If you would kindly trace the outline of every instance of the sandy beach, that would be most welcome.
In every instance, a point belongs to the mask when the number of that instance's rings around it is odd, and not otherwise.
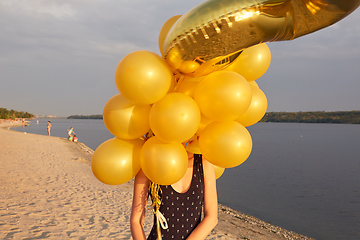
[[[105,185],[97,180],[92,173],[90,166],[91,157],[93,150],[81,143],[70,142],[63,138],[25,133],[7,129],[17,124],[21,126],[21,122],[13,124],[3,121],[0,125],[0,159],[1,163],[0,174],[0,239],[7,239],[131,239],[130,226],[130,216],[132,197],[132,182],[116,186]],[[260,240],[293,239],[312,239],[281,228],[269,223],[238,212],[224,206],[219,206],[219,222],[217,226],[206,239],[256,239]],[[152,226],[153,214],[149,211],[146,218],[145,230],[148,234]]]

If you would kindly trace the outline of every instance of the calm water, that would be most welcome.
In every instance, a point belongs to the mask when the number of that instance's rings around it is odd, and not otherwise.
[[[226,170],[222,177],[217,180],[218,188],[219,202],[234,209],[254,216],[298,233],[321,240],[336,240],[341,239],[354,240],[360,239],[360,125],[330,124],[267,123],[257,123],[256,125],[249,127],[253,140],[253,150],[248,160],[238,167]],[[94,149],[104,141],[113,137],[108,131],[101,120],[77,120],[53,119],[52,136],[67,137],[67,129],[72,126],[81,142]],[[16,130],[46,135],[46,120],[41,119],[38,125],[34,120],[31,125],[24,128],[16,128]]]
[[[60,137],[67,138],[68,134],[67,128],[68,129],[72,126],[80,142],[82,142],[94,150],[103,142],[113,137],[114,137],[107,129],[104,124],[102,120],[86,119],[39,119],[39,125],[36,120],[31,121],[30,125],[23,128],[19,127],[13,129],[18,131],[32,133],[43,135],[47,135],[47,121],[50,120],[52,125],[51,132],[51,136],[55,136]]]

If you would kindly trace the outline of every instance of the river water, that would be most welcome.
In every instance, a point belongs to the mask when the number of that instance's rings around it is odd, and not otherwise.
[[[248,128],[253,139],[253,150],[248,160],[238,167],[226,169],[224,173],[217,181],[219,203],[292,231],[320,240],[336,240],[340,239],[353,240],[360,240],[360,125],[334,124],[271,123],[258,123]],[[93,149],[106,140],[113,137],[108,131],[101,120],[50,119],[53,126],[51,130],[53,136],[67,137],[66,129],[73,127],[80,141]],[[14,128],[18,131],[47,135],[46,128],[47,119],[40,119],[37,125],[36,120],[32,121],[30,126]]]

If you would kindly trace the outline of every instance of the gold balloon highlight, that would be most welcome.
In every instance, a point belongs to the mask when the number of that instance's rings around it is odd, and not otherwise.
[[[181,143],[187,140],[193,136],[197,130],[200,123],[200,112],[198,107],[195,101],[190,97],[182,93],[169,93],[163,98],[152,106],[149,117],[150,126],[154,134],[160,139],[166,142],[177,142]]]
[[[188,158],[187,153],[184,147],[181,143],[167,143],[162,141],[155,136],[147,140],[143,146],[141,150],[140,155],[141,167],[145,175],[153,182],[157,183],[161,185],[170,185],[180,180],[184,175],[187,169],[188,165]]]
[[[150,130],[149,119],[149,115],[151,107],[150,105],[136,105],[132,102],[128,100],[120,94],[119,94],[112,97],[105,105],[103,111],[103,117],[104,123],[108,130],[114,135],[119,138],[126,139],[135,139],[140,137]]]
[[[247,129],[239,123],[234,121],[225,121],[223,122],[214,122],[208,125],[204,130],[201,135],[199,139],[199,143],[200,149],[204,157],[211,163],[215,165],[220,167],[227,168],[235,167],[239,165],[245,161],[249,156],[251,152],[252,148],[252,139]]]
[[[262,43],[263,44],[256,45],[245,49],[229,67],[225,68],[225,70],[232,71],[236,72],[244,77],[248,82],[253,81],[259,78],[266,72],[270,65],[271,59],[271,54],[270,50],[266,44]]]
[[[249,107],[243,115],[236,119],[237,122],[241,123],[244,127],[250,126],[256,123],[262,119],[266,112],[268,104],[267,99],[265,95],[262,90],[257,87],[251,86],[252,92],[252,99]]]
[[[198,105],[202,114],[206,117],[215,120],[223,121],[226,120],[234,120],[246,111],[250,104],[251,100],[251,89],[249,83],[240,75],[234,72],[228,71],[217,71],[206,76],[198,85],[194,94],[194,98]]]
[[[316,31],[331,25],[344,18],[359,6],[360,0],[308,0],[304,1],[296,0],[280,0],[276,1],[260,0],[208,0],[190,10],[179,19],[173,26],[166,37],[164,45],[166,61],[173,67],[180,70],[183,62],[191,61],[195,63],[192,73],[187,72],[191,69],[186,67],[187,73],[195,76],[204,75],[217,70],[223,69],[236,59],[242,50],[254,45],[265,42],[269,42],[291,40]],[[197,68],[194,67],[197,63]]]
[[[129,54],[122,59],[118,65],[115,74],[115,83],[120,93],[129,100],[137,104],[151,104],[158,101],[166,95],[170,88],[173,76],[171,71],[165,61],[161,57],[154,53],[147,51],[138,51]]]
[[[130,180],[137,174],[140,169],[140,152],[143,142],[144,141],[138,140],[126,140],[115,138],[106,141],[101,144],[94,152],[91,161],[91,168],[93,173],[98,180],[106,184],[113,185],[117,185],[122,184]]]
[[[165,22],[160,31],[158,40],[159,48],[161,55],[164,55],[164,49],[163,51],[164,45],[164,44],[166,36],[171,28],[174,24],[181,16],[182,15],[177,15],[170,18]]]

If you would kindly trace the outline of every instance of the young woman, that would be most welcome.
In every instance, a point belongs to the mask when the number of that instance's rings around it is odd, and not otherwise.
[[[188,167],[184,176],[177,182],[169,186],[160,186],[161,189],[160,194],[162,201],[160,211],[166,219],[167,230],[161,227],[161,239],[156,232],[157,224],[156,217],[154,217],[154,225],[147,239],[149,240],[160,239],[166,240],[171,239],[193,239],[197,240],[206,238],[206,237],[216,225],[218,221],[217,212],[217,196],[214,166],[199,154],[193,154],[188,151]],[[151,183],[141,169],[135,178],[133,199],[131,215],[131,232],[134,240],[145,240],[146,238],[143,227],[146,209],[146,205],[149,194],[149,187]],[[204,218],[201,217],[202,207],[204,211]]]
[[[50,136],[51,127],[52,127],[50,120],[49,122],[48,120],[47,127],[48,136]]]

